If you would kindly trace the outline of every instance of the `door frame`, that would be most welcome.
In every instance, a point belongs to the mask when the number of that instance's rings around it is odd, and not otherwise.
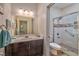
[[[46,39],[47,43],[45,44],[47,44],[47,48],[46,55],[49,56],[50,56],[50,50],[49,46],[50,40],[49,42],[50,37],[49,33],[50,34],[49,32],[50,20],[49,21],[50,17],[50,8],[56,3],[50,3],[48,4],[46,10],[47,8],[47,13],[46,17],[47,15],[46,20]]]

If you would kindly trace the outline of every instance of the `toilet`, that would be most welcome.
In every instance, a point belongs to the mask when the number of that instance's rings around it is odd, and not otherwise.
[[[50,47],[53,49],[60,50],[61,48],[61,46],[56,43],[50,43]]]
[[[50,47],[51,49],[50,53],[53,55],[61,55],[62,54],[61,47],[61,46],[56,43],[50,43]]]

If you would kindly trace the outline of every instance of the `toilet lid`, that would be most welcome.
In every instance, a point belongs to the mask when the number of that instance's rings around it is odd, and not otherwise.
[[[50,47],[58,50],[61,49],[61,46],[56,43],[50,43]]]

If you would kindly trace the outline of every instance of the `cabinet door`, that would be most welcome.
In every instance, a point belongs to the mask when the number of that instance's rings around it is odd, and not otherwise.
[[[13,45],[9,45],[5,47],[5,56],[11,56],[12,54],[12,50],[11,46]]]
[[[15,44],[11,44],[5,47],[5,55],[8,56],[16,56],[17,54],[18,49],[17,46],[18,46],[17,43],[13,43]]]
[[[21,56],[28,56],[29,54],[29,42],[21,42],[23,43],[18,43],[18,49],[17,53],[19,54],[16,55]]]
[[[35,41],[31,41],[30,44],[30,55],[33,56],[38,56],[43,55],[43,40],[33,40]]]
[[[17,43],[11,44],[5,47],[5,55],[8,56],[28,56],[29,54],[29,42],[20,42],[22,43]]]

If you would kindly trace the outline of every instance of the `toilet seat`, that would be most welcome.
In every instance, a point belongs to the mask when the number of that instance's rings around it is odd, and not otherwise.
[[[50,43],[50,47],[57,50],[61,50],[61,46],[56,43]]]

